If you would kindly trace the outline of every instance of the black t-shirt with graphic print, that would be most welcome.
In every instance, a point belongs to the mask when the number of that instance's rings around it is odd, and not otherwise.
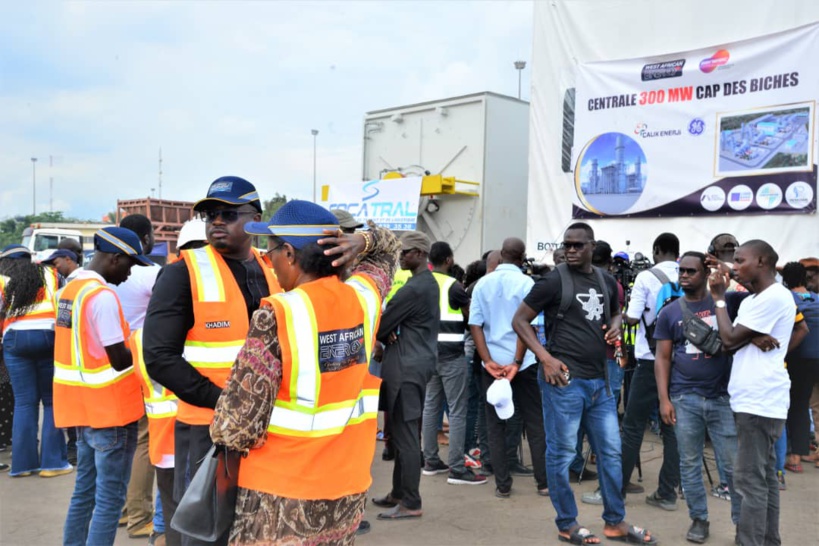
[[[583,379],[603,378],[607,354],[607,345],[604,339],[604,331],[602,327],[605,321],[603,292],[597,281],[595,273],[585,274],[569,268],[573,280],[575,296],[562,321],[557,327],[551,347],[551,354],[565,364],[569,369],[571,376]],[[552,329],[560,304],[562,292],[562,285],[559,273],[555,269],[537,282],[523,301],[537,313],[545,309],[547,337],[552,335]],[[610,314],[613,318],[618,313],[618,293],[616,280],[610,275],[605,273],[606,288],[609,294]]]

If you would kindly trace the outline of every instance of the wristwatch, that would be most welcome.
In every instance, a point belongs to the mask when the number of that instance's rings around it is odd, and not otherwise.
[[[518,366],[522,366],[523,362],[523,360],[521,359],[517,359],[513,361],[515,362],[514,363],[518,365]]]
[[[726,308],[726,302],[723,300],[717,300],[715,303],[715,307],[718,308]]]

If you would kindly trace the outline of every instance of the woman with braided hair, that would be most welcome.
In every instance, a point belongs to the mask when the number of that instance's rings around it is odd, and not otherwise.
[[[68,463],[64,435],[54,425],[52,401],[52,383],[54,371],[54,326],[56,317],[54,296],[59,286],[59,278],[55,269],[32,263],[29,250],[16,245],[0,251],[0,269],[2,292],[0,296],[0,321],[2,325],[2,350],[14,394],[14,414],[12,428],[12,463],[10,475],[14,477],[25,477],[37,472],[42,477],[52,477],[70,473],[74,468]],[[42,402],[43,418],[40,451],[37,438],[39,415],[39,407]]]

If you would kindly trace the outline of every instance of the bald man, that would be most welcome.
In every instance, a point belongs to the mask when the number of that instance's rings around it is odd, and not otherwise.
[[[734,466],[734,489],[743,497],[736,538],[740,544],[780,544],[779,525],[779,493],[774,445],[781,435],[786,421],[790,398],[790,380],[785,367],[785,358],[794,324],[795,308],[793,298],[788,289],[775,282],[777,254],[769,244],[760,240],[751,240],[736,249],[732,267],[734,278],[753,295],[743,299],[733,324],[726,309],[725,296],[730,276],[718,268],[709,277],[710,291],[715,303],[717,320],[721,339],[726,350],[735,350],[728,388],[731,407],[735,415],[739,448]],[[760,347],[749,341],[759,335],[770,335],[770,342]]]

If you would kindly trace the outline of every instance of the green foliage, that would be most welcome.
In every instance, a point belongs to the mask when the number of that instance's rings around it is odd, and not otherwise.
[[[59,223],[81,223],[84,221],[78,219],[65,217],[62,212],[46,212],[35,215],[18,216],[0,221],[0,248],[13,243],[18,244],[22,242],[23,230],[31,224],[40,222],[44,223],[48,222]]]
[[[263,220],[268,221],[279,209],[282,206],[288,201],[286,195],[280,195],[277,191],[273,198],[269,200],[263,201]]]

